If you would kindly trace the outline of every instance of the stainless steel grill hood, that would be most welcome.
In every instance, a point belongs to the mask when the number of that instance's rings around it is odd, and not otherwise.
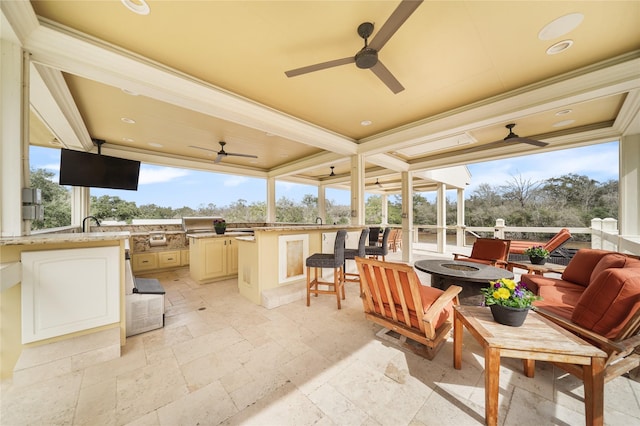
[[[222,217],[211,216],[209,217],[182,217],[182,224],[183,228],[186,233],[190,233],[215,232],[213,221],[216,219],[222,219]]]

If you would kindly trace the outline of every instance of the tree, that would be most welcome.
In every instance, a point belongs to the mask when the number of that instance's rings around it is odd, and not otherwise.
[[[113,220],[131,222],[131,220],[141,216],[135,202],[126,201],[116,196],[104,195],[100,197],[91,196],[91,213],[99,219]]]
[[[507,181],[507,184],[500,187],[502,191],[502,195],[504,199],[509,200],[516,201],[523,210],[532,201],[536,191],[542,184],[541,182],[532,181],[529,179],[525,179],[521,176],[511,176],[510,180]]]
[[[71,225],[71,210],[70,191],[54,182],[53,181],[54,173],[43,169],[32,170],[30,172],[30,188],[37,188],[41,190],[42,204],[44,211],[44,221],[33,221],[31,225],[32,229],[42,229],[59,227]]]
[[[423,225],[428,224],[433,224],[436,222],[435,218],[436,216],[435,205],[433,205],[424,197],[421,194],[417,193],[413,195],[413,204],[414,224],[419,224]]]
[[[380,224],[382,220],[381,213],[382,215],[382,197],[378,195],[373,195],[368,198],[365,203],[365,224]]]

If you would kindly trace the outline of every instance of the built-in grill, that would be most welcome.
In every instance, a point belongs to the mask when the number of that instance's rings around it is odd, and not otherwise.
[[[223,219],[220,217],[209,216],[209,217],[204,216],[202,217],[182,217],[182,225],[184,230],[186,234],[201,233],[211,233],[215,232],[214,225],[214,219]]]

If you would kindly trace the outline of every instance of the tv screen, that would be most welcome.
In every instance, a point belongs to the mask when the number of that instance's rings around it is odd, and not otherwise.
[[[139,176],[140,162],[137,161],[67,149],[61,149],[59,184],[64,185],[132,190],[137,190]]]

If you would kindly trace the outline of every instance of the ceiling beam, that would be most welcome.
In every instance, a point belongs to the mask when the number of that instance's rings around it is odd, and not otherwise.
[[[214,117],[283,137],[307,145],[345,155],[355,154],[358,150],[355,141],[244,98],[139,56],[54,24],[43,22],[24,37],[24,48],[29,51],[34,62],[115,87],[131,90],[142,95]]]

